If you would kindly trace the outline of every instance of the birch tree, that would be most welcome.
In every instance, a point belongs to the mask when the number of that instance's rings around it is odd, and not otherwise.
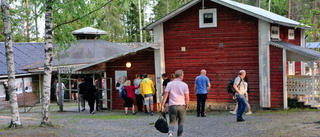
[[[15,83],[15,77],[14,62],[13,57],[12,40],[11,27],[9,13],[9,7],[8,3],[10,3],[6,0],[1,0],[1,4],[2,14],[4,26],[5,45],[6,51],[6,57],[8,76],[8,87],[10,95],[10,105],[11,117],[11,121],[9,127],[12,128],[22,126],[20,119],[18,108],[17,98],[16,91],[14,87]]]
[[[75,1],[71,1],[73,2],[68,4],[66,3],[62,3],[59,1],[50,0],[46,0],[42,2],[44,2],[46,11],[45,14],[45,45],[46,43],[45,52],[44,77],[43,84],[43,88],[42,115],[41,126],[51,126],[52,124],[50,117],[50,90],[52,66],[53,54],[53,31],[56,30],[58,35],[64,35],[57,42],[59,46],[58,52],[61,50],[66,50],[71,46],[71,41],[76,42],[76,40],[70,31],[71,28],[67,25],[74,22],[79,20],[83,21],[87,21],[92,19],[85,20],[89,15],[101,9],[113,1],[113,0],[108,1],[98,8],[91,11],[87,13],[88,9],[85,7],[89,7],[87,3],[81,0]],[[55,23],[57,25],[53,27],[54,17],[58,17]],[[58,10],[53,10],[55,5]],[[52,11],[59,11],[59,13],[55,13]],[[66,7],[70,5],[74,7]],[[69,19],[73,16],[74,18]]]

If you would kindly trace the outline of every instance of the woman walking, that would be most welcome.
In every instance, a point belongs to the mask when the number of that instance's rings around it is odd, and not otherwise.
[[[127,93],[127,98],[123,101],[125,101],[124,105],[125,109],[126,116],[127,115],[128,107],[132,107],[132,112],[134,116],[136,114],[134,108],[135,93],[135,89],[138,89],[140,87],[140,83],[137,87],[131,86],[131,81],[129,80],[128,79],[125,83],[125,87],[124,87]]]

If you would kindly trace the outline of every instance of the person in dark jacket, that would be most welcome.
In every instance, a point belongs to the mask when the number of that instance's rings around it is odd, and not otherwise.
[[[9,101],[10,99],[9,91],[8,87],[8,83],[6,81],[4,84],[5,91],[5,95],[6,95],[5,97],[5,101]]]
[[[95,110],[94,112],[94,104],[95,102],[97,97],[96,96],[96,87],[93,85],[93,81],[94,80],[90,79],[86,81],[89,81],[85,84],[87,84],[87,87],[85,93],[85,98],[88,102],[89,108],[90,106],[90,113],[93,114],[94,114]]]
[[[85,82],[85,79],[83,78],[82,77],[81,82],[79,85],[79,98],[81,102],[82,110],[83,112],[85,109],[85,100],[84,95],[86,91],[87,86]]]

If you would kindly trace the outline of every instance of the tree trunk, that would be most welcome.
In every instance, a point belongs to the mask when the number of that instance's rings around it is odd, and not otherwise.
[[[143,10],[143,26],[146,26],[146,15],[145,8],[146,10],[146,6],[144,3]],[[144,42],[147,42],[147,34],[145,30],[144,33],[145,31],[144,38]]]
[[[259,0],[256,0],[256,7],[259,7]]]
[[[39,38],[38,37],[38,23],[37,18],[38,20],[38,16],[37,13],[38,15],[37,10],[37,1],[34,1],[34,12],[36,16],[35,19],[35,26],[36,32],[35,33],[36,37],[36,41],[37,43]]]
[[[26,0],[26,4],[27,12],[26,10],[27,22],[27,42],[30,42],[30,28],[29,17],[30,15],[29,4],[28,0]]]
[[[288,18],[291,19],[291,0],[289,0],[288,5],[289,3],[288,8]]]
[[[167,11],[166,11],[168,15],[169,11],[169,0],[166,1],[166,5]]]
[[[50,93],[51,81],[51,77],[52,67],[51,69],[52,61],[52,53],[53,49],[52,42],[52,19],[53,15],[52,6],[53,0],[47,0],[46,4],[45,23],[45,46],[46,44],[45,51],[45,55],[44,72],[43,87],[43,91],[42,118],[41,125],[44,125],[49,126],[52,124],[50,118]]]
[[[242,0],[243,5],[244,4],[244,0]]]
[[[10,99],[11,117],[11,122],[9,127],[12,128],[18,127],[21,126],[20,118],[18,108],[17,97],[15,87],[15,73],[13,56],[12,41],[11,27],[9,13],[9,8],[8,1],[6,0],[1,0],[2,6],[1,4],[4,29],[5,40],[6,56],[7,67],[8,77],[8,87],[10,95]]]
[[[317,42],[317,33],[316,35],[317,31],[317,27],[316,23],[317,25],[317,20],[316,16],[317,16],[314,12],[313,14],[313,22],[314,26],[313,31],[313,40],[311,41],[316,42]],[[314,2],[315,6],[314,4],[314,9],[317,10],[317,0],[315,0],[315,4]]]
[[[142,30],[142,26],[141,15],[141,4],[140,0],[138,0],[138,5],[139,19],[139,28],[140,38],[140,42],[143,42]]]
[[[271,0],[269,0],[268,3],[268,11],[272,10],[271,9]]]

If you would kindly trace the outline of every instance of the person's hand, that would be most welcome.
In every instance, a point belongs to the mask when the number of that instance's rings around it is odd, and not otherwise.
[[[161,107],[161,112],[165,112],[164,106]]]
[[[186,110],[188,110],[188,106],[186,104]]]

